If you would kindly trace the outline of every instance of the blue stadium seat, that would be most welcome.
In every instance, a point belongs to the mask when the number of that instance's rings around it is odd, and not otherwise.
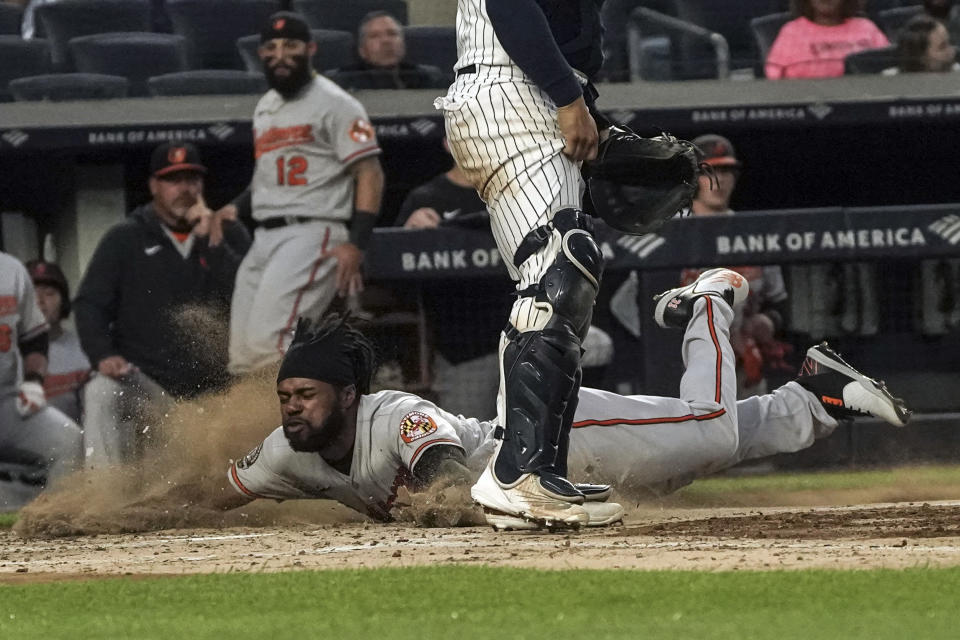
[[[259,33],[272,13],[280,10],[280,2],[276,0],[167,0],[167,10],[174,32],[185,37],[188,45],[188,54],[192,67],[210,69],[241,69],[244,65],[236,49],[236,40],[243,36]]]
[[[148,96],[147,81],[150,77],[188,69],[185,40],[182,36],[171,34],[141,33],[106,33],[74,38],[68,43],[78,70],[82,72],[122,76],[130,81],[130,94],[134,96]]]
[[[754,37],[759,54],[761,63],[765,62],[771,48],[784,24],[791,20],[794,16],[789,12],[780,12],[753,18],[750,22],[750,27]]]
[[[150,30],[151,5],[149,0],[59,0],[37,6],[36,14],[51,45],[52,62],[55,68],[63,70],[72,70],[73,66],[68,44],[71,39],[82,36],[110,32],[137,32]]]
[[[20,35],[23,16],[23,9],[16,5],[0,2],[0,35]]]
[[[48,73],[51,69],[49,46],[46,40],[23,40],[17,35],[1,35],[0,40],[0,101],[11,101],[14,97],[8,88],[9,82],[18,78]]]
[[[891,46],[861,51],[847,56],[844,60],[844,75],[877,74],[888,68],[898,66],[898,54],[896,45]]]
[[[416,64],[434,65],[452,76],[452,70],[457,58],[456,43],[456,34],[454,26],[406,26],[404,30],[406,49],[406,60]]]
[[[751,29],[751,20],[755,17],[789,9],[789,0],[738,0],[720,3],[715,0],[677,0],[678,18],[721,34],[726,38],[730,49],[730,69],[758,69],[761,61]],[[683,37],[679,43],[679,51],[684,63],[683,70],[686,75],[696,78],[711,77],[715,74],[712,49],[704,42]]]
[[[204,69],[179,72],[152,77],[148,81],[148,89],[153,96],[217,95],[244,94],[259,94],[267,91],[267,85],[263,74],[237,70],[216,69],[212,70]]]
[[[891,42],[895,42],[898,36],[900,29],[913,17],[921,14],[924,10],[923,5],[916,5],[892,8],[879,12],[877,18],[877,23],[887,36]]]
[[[406,0],[293,0],[294,10],[302,14],[313,29],[345,30],[355,35],[360,21],[367,13],[377,10],[385,10],[392,14],[403,25],[408,24],[408,10]]]
[[[630,80],[630,66],[628,46],[627,25],[630,14],[641,5],[663,14],[676,17],[677,13],[675,0],[606,0],[601,9],[601,15],[605,30],[603,41],[604,59],[601,75],[604,80],[612,82],[624,82]]]
[[[17,101],[39,101],[43,100],[58,101],[123,98],[128,95],[129,84],[126,78],[109,75],[77,73],[43,75],[20,78],[10,82],[10,90]]]
[[[352,34],[345,31],[318,29],[312,29],[311,33],[314,41],[317,45],[317,52],[312,61],[314,68],[321,73],[345,66],[354,63],[357,59],[356,45]],[[238,39],[236,45],[244,62],[245,68],[252,72],[262,72],[263,68],[258,53],[260,35],[250,35]]]

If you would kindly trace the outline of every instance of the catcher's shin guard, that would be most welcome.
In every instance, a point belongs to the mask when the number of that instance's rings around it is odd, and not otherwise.
[[[532,326],[520,325],[516,317],[506,331],[508,342],[502,354],[506,410],[504,440],[494,468],[498,480],[509,483],[526,473],[536,473],[558,493],[579,497],[579,492],[554,470],[565,426],[564,418],[569,401],[578,391],[581,342],[589,326],[603,268],[602,253],[589,231],[588,221],[579,210],[565,209],[556,213],[552,223],[532,231],[514,260],[518,265],[553,240],[558,247],[553,261],[537,284],[522,292],[521,297],[531,297],[537,310],[547,312],[545,319]]]

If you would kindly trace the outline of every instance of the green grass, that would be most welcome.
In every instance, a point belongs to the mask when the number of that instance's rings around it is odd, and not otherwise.
[[[960,485],[960,466],[914,466],[894,469],[781,473],[751,476],[720,476],[698,480],[681,491],[684,496],[755,492],[781,492],[865,489],[915,485],[948,484]]]
[[[960,569],[881,571],[728,572],[540,571],[482,567],[444,566],[426,568],[200,576],[135,580],[117,579],[0,587],[0,638],[145,638],[313,638],[429,639],[533,638],[646,638],[817,639],[956,638],[960,620],[955,597],[960,591]]]
[[[0,529],[7,529],[13,526],[17,519],[17,513],[13,512],[14,513],[0,513]]]

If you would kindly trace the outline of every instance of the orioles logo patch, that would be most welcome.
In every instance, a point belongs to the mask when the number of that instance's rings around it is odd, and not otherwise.
[[[368,142],[374,139],[375,133],[371,124],[362,119],[357,119],[351,126],[349,133],[350,138],[357,143],[363,143]]]
[[[275,30],[279,31],[283,29],[285,25],[286,22],[284,18],[280,18],[276,20],[275,21],[273,26]]]
[[[187,153],[186,148],[182,147],[174,147],[169,150],[168,155],[168,161],[172,164],[177,164],[181,163],[185,160]]]
[[[401,422],[400,429],[400,435],[404,442],[408,444],[425,437],[433,433],[437,430],[437,426],[434,420],[428,415],[418,411],[413,411],[404,416]]]
[[[236,466],[239,469],[246,469],[252,466],[258,458],[261,452],[263,444],[261,443],[242,458],[241,460],[237,461]]]

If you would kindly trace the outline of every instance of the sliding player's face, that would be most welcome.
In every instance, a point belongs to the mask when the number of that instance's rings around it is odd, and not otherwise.
[[[277,393],[281,408],[283,432],[290,445],[295,451],[308,452],[320,452],[336,441],[346,425],[346,414],[340,399],[341,395],[335,387],[325,382],[308,378],[289,378],[278,382]]]

